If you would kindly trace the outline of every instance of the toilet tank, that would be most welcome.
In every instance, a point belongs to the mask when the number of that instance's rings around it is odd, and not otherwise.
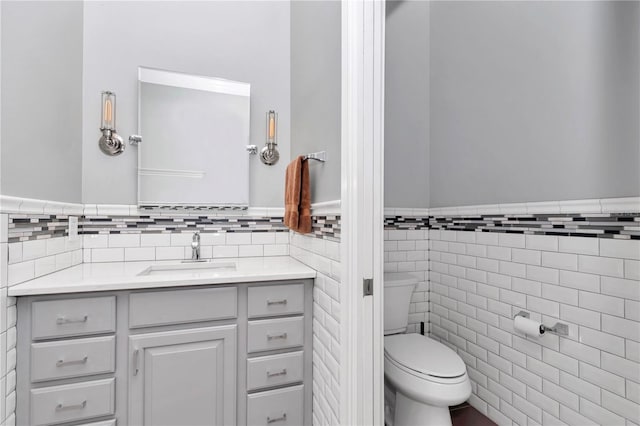
[[[407,273],[384,273],[384,335],[405,332],[408,324],[408,318],[410,302],[414,289],[419,279]]]

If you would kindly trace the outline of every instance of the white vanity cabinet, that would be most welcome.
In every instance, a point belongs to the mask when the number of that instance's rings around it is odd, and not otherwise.
[[[153,289],[29,296],[18,296],[18,344],[16,420],[18,425],[182,425],[259,425],[278,426],[311,424],[312,279],[288,281],[206,285]]]

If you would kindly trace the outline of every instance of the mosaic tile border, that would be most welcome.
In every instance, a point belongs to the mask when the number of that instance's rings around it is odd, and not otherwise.
[[[80,216],[78,230],[80,235],[103,234],[137,234],[178,233],[199,231],[203,233],[289,232],[288,228],[284,225],[282,217],[212,216],[201,215],[171,216],[149,214],[133,216]],[[9,216],[9,228],[8,239],[9,243],[68,236],[68,215],[34,215],[13,214]],[[335,215],[321,215],[312,217],[312,235],[316,238],[323,238],[335,241],[340,241],[340,217]]]
[[[397,216],[389,216],[385,218],[385,230],[414,230],[427,229],[467,231],[566,236],[630,239],[640,239],[640,213],[607,213],[605,214],[543,214],[509,215],[448,216],[409,217]]]
[[[420,230],[429,229],[429,216],[418,217],[398,216],[385,216],[384,221],[384,230]]]
[[[282,217],[245,217],[199,216],[166,216],[149,214],[151,215],[127,216],[85,216],[81,218],[79,226],[81,234],[120,234],[175,233],[199,231],[205,233],[226,232],[230,233],[243,232],[288,232],[282,221]]]
[[[38,215],[10,214],[8,222],[8,242],[10,243],[59,237],[67,236],[69,223],[67,215]]]
[[[150,211],[150,212],[157,211],[183,211],[190,212],[192,211],[197,212],[199,211],[228,212],[232,211],[235,212],[247,211],[249,206],[226,205],[212,206],[202,205],[204,206],[184,205],[144,205],[137,207],[141,210]]]
[[[317,238],[326,239],[339,242],[341,233],[340,216],[336,215],[328,215],[324,216],[312,216],[312,230],[311,234]]]

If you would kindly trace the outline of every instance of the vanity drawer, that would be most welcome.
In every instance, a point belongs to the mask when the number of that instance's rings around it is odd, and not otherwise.
[[[254,321],[249,321],[248,328],[248,352],[255,352],[295,347],[303,345],[304,331],[304,317],[294,317],[292,318],[273,319]]]
[[[299,382],[303,381],[303,351],[281,354],[249,359],[247,361],[247,389],[250,391],[263,388],[282,385]]]
[[[115,336],[102,337],[38,343],[31,344],[31,378],[32,382],[84,376],[88,375],[115,372]]]
[[[251,287],[248,290],[248,314],[249,318],[303,313],[304,309],[304,284],[290,284],[288,285],[282,285],[270,286],[266,285]]]
[[[115,379],[109,379],[43,388],[31,390],[31,397],[30,412],[31,418],[30,425],[43,425],[74,421],[115,414]]]
[[[298,426],[303,424],[303,385],[252,394],[248,396],[247,411],[247,424],[250,426],[284,426],[288,425],[293,426]]]
[[[116,301],[115,296],[104,297],[69,299],[32,302],[32,336],[33,340],[61,337],[78,336],[82,335],[115,332],[115,321]]]
[[[152,326],[236,318],[237,314],[237,287],[222,287],[216,288],[177,290],[138,293],[131,294],[129,298],[129,328],[136,328]]]

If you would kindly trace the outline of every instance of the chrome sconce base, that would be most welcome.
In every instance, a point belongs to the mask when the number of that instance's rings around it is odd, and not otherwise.
[[[279,153],[275,146],[271,147],[268,143],[267,146],[263,147],[261,151],[259,156],[261,161],[266,165],[274,165],[279,159]]]
[[[125,149],[125,145],[123,140],[121,136],[114,132],[110,130],[105,129],[101,129],[103,133],[99,140],[99,147],[102,152],[107,155],[112,156],[116,156],[122,153]]]
[[[277,120],[277,113],[273,110],[269,110],[266,114],[266,128],[267,132],[266,137],[266,145],[261,149],[259,157],[263,164],[270,166],[276,164],[279,159],[279,153],[277,149],[277,135],[278,131]]]

